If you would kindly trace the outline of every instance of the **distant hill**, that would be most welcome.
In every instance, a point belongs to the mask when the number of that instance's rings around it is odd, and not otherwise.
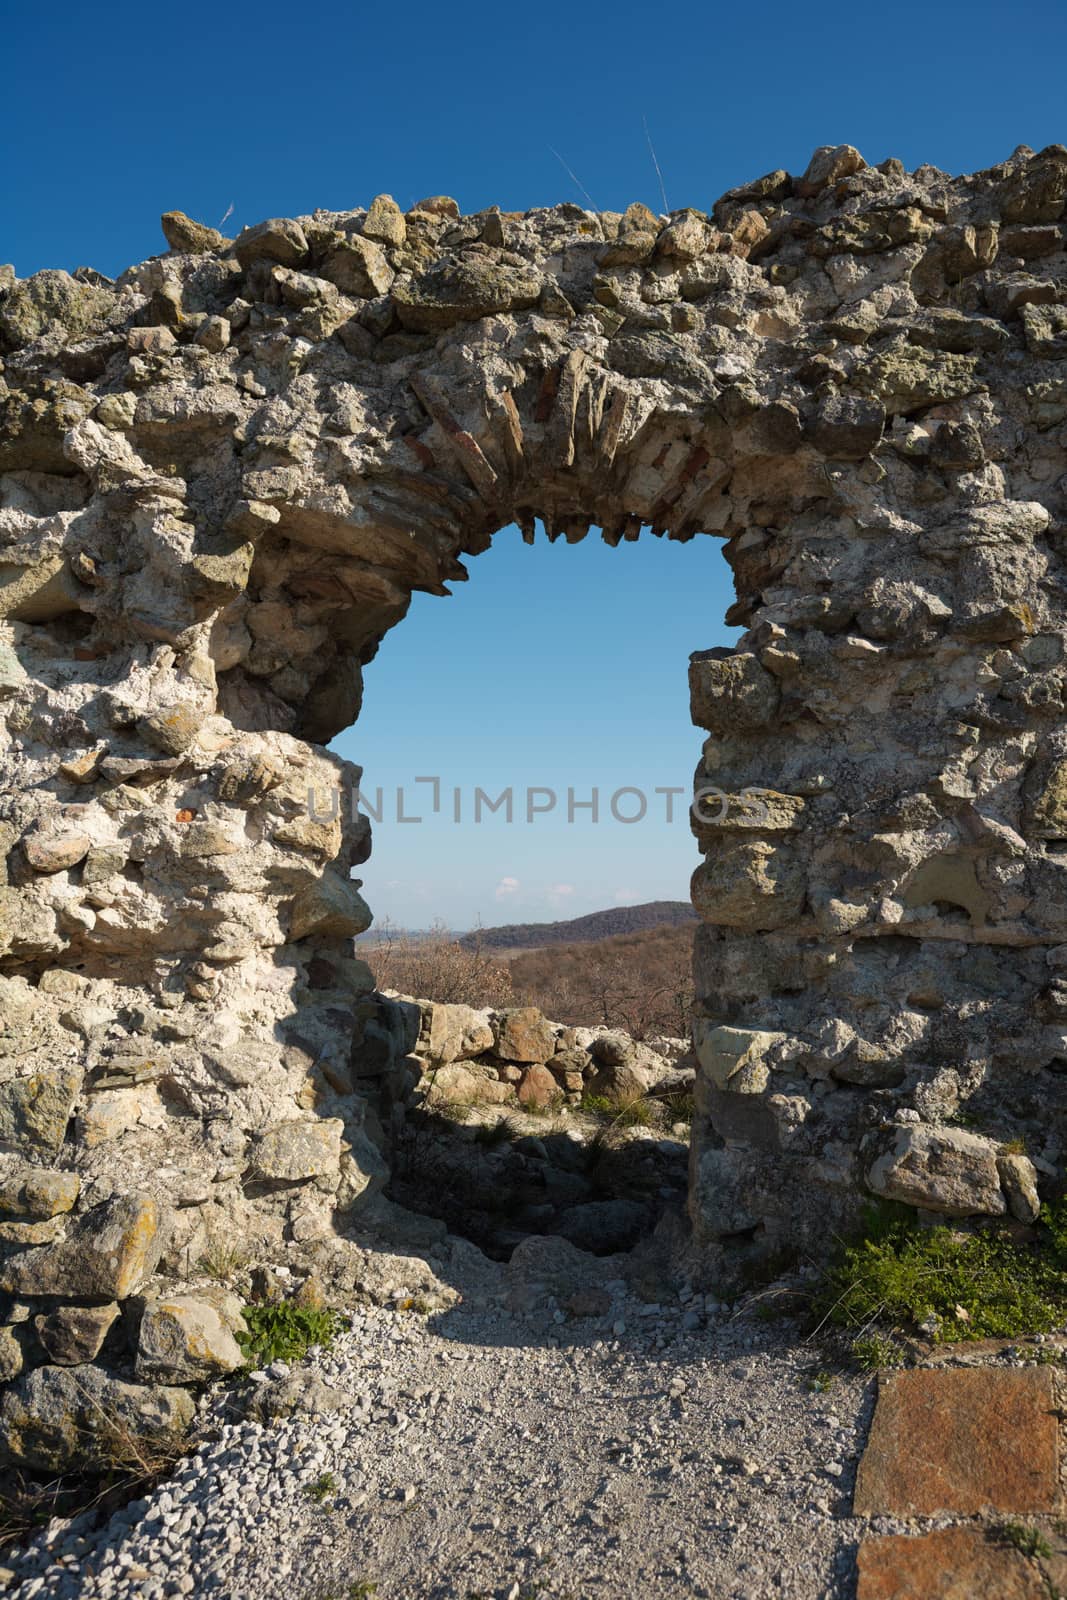
[[[588,914],[570,920],[540,923],[520,923],[480,929],[461,936],[458,941],[464,948],[490,950],[528,950],[563,944],[586,943],[627,934],[642,933],[655,928],[683,926],[696,921],[696,914],[689,902],[655,901],[637,905],[622,906]]]

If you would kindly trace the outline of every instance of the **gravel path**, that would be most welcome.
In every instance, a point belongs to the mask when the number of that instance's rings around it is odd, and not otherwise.
[[[811,1382],[821,1354],[785,1326],[733,1315],[687,1291],[649,1304],[607,1262],[572,1256],[587,1282],[554,1293],[536,1256],[499,1267],[459,1246],[449,1279],[464,1295],[457,1307],[428,1317],[373,1304],[352,1312],[350,1330],[301,1366],[346,1396],[346,1409],[266,1425],[222,1422],[234,1396],[216,1396],[208,1407],[209,1438],[168,1482],[100,1527],[57,1521],[14,1565],[9,1592],[16,1596],[145,1597],[223,1595],[239,1600],[317,1600],[374,1594],[380,1600],[471,1600],[475,1597],[631,1600],[633,1596],[821,1600],[852,1593],[858,1525],[849,1518],[850,1494],[872,1396],[869,1381],[838,1377],[825,1390]]]

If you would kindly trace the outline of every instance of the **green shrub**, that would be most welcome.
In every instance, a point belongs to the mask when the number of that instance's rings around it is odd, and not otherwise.
[[[1043,1208],[1038,1238],[1032,1243],[1017,1243],[997,1224],[966,1233],[947,1226],[920,1228],[905,1208],[873,1208],[866,1214],[863,1238],[845,1248],[828,1272],[820,1302],[822,1320],[865,1331],[879,1323],[912,1325],[923,1329],[938,1343],[1052,1331],[1067,1319],[1067,1202]]]
[[[248,1332],[238,1333],[237,1339],[243,1350],[248,1364],[258,1368],[278,1359],[292,1361],[302,1358],[312,1345],[328,1347],[339,1330],[340,1320],[335,1311],[298,1306],[288,1302],[275,1305],[246,1305],[242,1312]]]
[[[1052,1547],[1039,1529],[1031,1525],[1018,1521],[1010,1521],[1000,1525],[993,1530],[993,1537],[1000,1542],[1008,1543],[1025,1556],[1039,1559],[1051,1557],[1053,1553]]]

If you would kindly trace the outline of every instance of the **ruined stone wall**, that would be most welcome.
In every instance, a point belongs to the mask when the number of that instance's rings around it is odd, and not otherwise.
[[[32,1327],[63,1297],[123,1305],[164,1273],[189,1278],[220,1236],[259,1251],[324,1252],[383,1182],[378,1116],[396,1040],[348,941],[370,918],[350,875],[370,848],[365,823],[308,817],[305,794],[355,777],[321,747],[359,713],[361,668],[417,589],[439,594],[504,524],[543,518],[552,538],[720,535],[736,579],[739,647],[700,653],[691,669],[694,720],[709,733],[697,784],[765,790],[764,806],[713,807],[697,838],[706,861],[695,873],[701,1086],[690,1199],[697,1240],[818,1241],[871,1189],[954,1214],[1033,1214],[1036,1183],[1060,1164],[1067,996],[1067,756],[1063,531],[1067,416],[1067,151],[1057,146],[967,178],[864,161],[844,146],[817,152],[803,178],[776,171],[700,212],[593,214],[575,206],[461,217],[448,199],[261,223],[231,243],[175,212],[163,219],[170,250],[109,282],[88,270],[0,276],[0,760],[0,1121],[1,1287],[9,1293],[8,1370],[44,1359]],[[124,1318],[120,1362],[138,1350],[140,1311]],[[107,1268],[91,1240],[111,1228]]]

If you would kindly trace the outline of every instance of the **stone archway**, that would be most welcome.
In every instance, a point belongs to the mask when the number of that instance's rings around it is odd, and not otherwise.
[[[730,794],[764,790],[763,813],[739,803],[699,831],[705,861],[694,876],[702,1081],[690,1193],[697,1240],[706,1245],[735,1234],[816,1248],[869,1190],[952,1214],[1034,1214],[1039,1166],[1000,1143],[1020,1136],[1049,1164],[1059,1156],[1067,922],[1062,553],[1067,152],[1056,146],[968,178],[865,162],[843,146],[817,152],[802,179],[777,171],[699,211],[594,215],[577,207],[462,217],[447,199],[258,224],[231,244],[176,212],[163,219],[170,250],[109,282],[88,271],[0,280],[0,589],[6,884],[0,890],[0,1139],[6,1152],[3,1286],[16,1294],[122,1300],[156,1267],[183,1277],[215,1237],[242,1233],[264,1250],[317,1249],[382,1180],[372,1093],[391,1051],[368,972],[346,943],[370,918],[349,873],[370,849],[364,822],[310,818],[305,797],[346,777],[321,745],[358,715],[361,669],[417,590],[436,592],[509,521],[577,540],[595,523],[610,543],[652,531],[724,537],[737,588],[738,649],[697,654],[691,672],[694,721],[710,734],[699,776]],[[980,1133],[952,1123],[964,1102]],[[93,1251],[107,1228],[110,1268]]]

